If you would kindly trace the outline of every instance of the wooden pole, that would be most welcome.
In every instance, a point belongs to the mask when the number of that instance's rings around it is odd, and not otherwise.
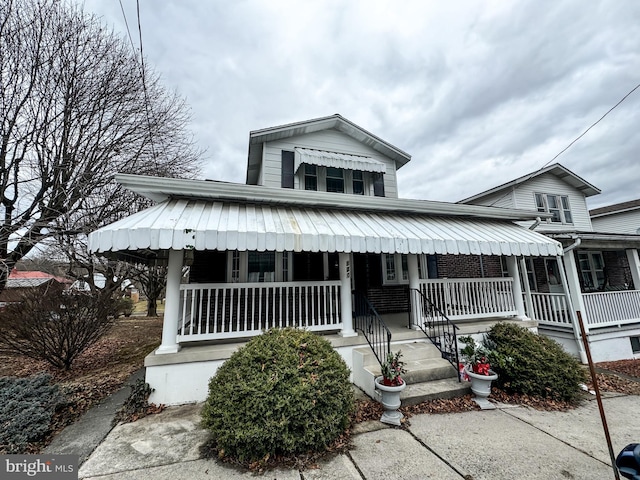
[[[609,432],[599,387],[597,381],[596,373],[592,358],[588,341],[586,336],[581,311],[576,311],[579,324],[582,340],[587,357],[589,367],[592,381],[593,384],[600,415],[610,456],[615,479],[620,480],[619,473],[616,464],[616,460]]]

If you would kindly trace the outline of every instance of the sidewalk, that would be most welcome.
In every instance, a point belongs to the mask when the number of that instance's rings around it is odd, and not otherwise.
[[[589,479],[598,480],[614,478],[596,403],[593,399],[574,410],[566,412],[542,412],[523,407],[501,406],[496,410],[434,415],[418,415],[411,418],[408,429],[391,428],[376,421],[359,424],[353,439],[353,449],[347,453],[327,458],[319,464],[319,468],[299,472],[293,468],[266,472],[264,478],[307,480],[322,479],[465,479],[470,480],[509,479]],[[119,425],[110,432],[80,468],[79,478],[88,479],[245,479],[254,478],[255,474],[200,456],[199,447],[206,441],[207,433],[199,427],[201,404],[167,408],[163,413],[144,418],[134,423]],[[640,397],[619,395],[605,397],[604,405],[616,455],[626,444],[640,442]]]

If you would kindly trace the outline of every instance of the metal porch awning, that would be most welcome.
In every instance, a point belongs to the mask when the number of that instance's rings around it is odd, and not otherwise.
[[[500,255],[549,256],[563,255],[561,243],[508,221],[431,216],[420,214],[332,209],[306,208],[258,203],[239,203],[190,199],[171,199],[94,231],[89,236],[89,247],[92,252],[181,249],[214,250],[371,253]]]
[[[306,164],[329,167],[341,168],[349,170],[355,170],[380,173],[386,173],[386,167],[384,163],[369,157],[317,150],[295,147],[294,171],[297,171],[302,164]]]

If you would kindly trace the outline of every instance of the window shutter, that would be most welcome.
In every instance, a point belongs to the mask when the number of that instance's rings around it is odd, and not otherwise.
[[[287,188],[294,189],[294,151],[282,151],[282,161],[281,184],[281,188]]]

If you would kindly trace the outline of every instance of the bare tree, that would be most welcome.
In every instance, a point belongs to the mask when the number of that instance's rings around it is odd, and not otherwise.
[[[139,201],[112,180],[116,172],[169,176],[195,176],[199,166],[198,154],[185,130],[189,117],[184,102],[177,95],[168,93],[160,84],[158,76],[148,71],[143,75],[135,54],[124,40],[102,26],[98,19],[83,12],[81,7],[69,2],[53,0],[2,0],[0,6],[0,290],[4,288],[9,273],[16,263],[38,244],[49,237],[82,234],[134,211]]]
[[[57,368],[68,370],[79,355],[92,345],[110,329],[117,315],[117,303],[110,295],[102,294],[95,295],[81,294],[70,295],[59,289],[54,288],[44,291],[32,289],[22,294],[21,302],[11,303],[0,311],[0,352],[16,355],[24,355],[32,358],[44,360]]]

